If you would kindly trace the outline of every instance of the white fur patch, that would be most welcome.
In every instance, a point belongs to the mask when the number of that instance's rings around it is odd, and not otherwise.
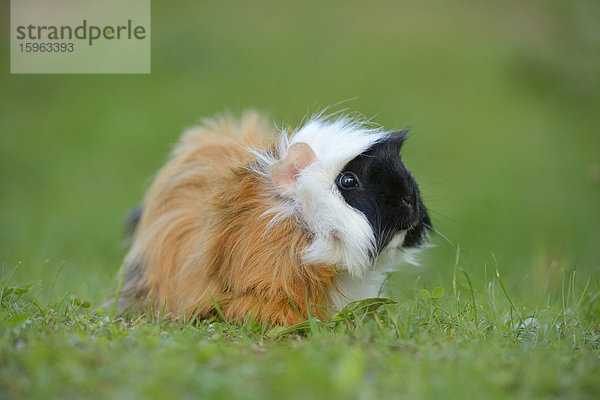
[[[307,143],[316,154],[318,160],[300,172],[296,189],[292,200],[272,212],[272,224],[292,214],[313,234],[313,242],[305,250],[303,256],[306,262],[322,262],[348,272],[351,277],[361,279],[371,264],[370,257],[375,247],[375,238],[371,227],[365,215],[347,204],[337,188],[335,181],[344,166],[350,161],[390,134],[361,120],[344,117],[329,119],[318,116],[311,119],[289,136],[283,134],[277,146],[279,158],[284,158],[290,146],[296,143]],[[270,168],[277,160],[274,155],[264,152],[252,151],[257,157],[258,165],[254,170],[267,178],[270,173]]]
[[[311,245],[304,251],[304,257],[307,262],[321,262],[332,265],[347,271],[356,278],[363,276],[370,264],[370,252],[374,249],[375,241],[372,229],[365,215],[347,204],[335,186],[336,173],[331,178],[331,173],[319,162],[310,166],[301,174],[295,200],[295,204],[303,222],[314,236]]]
[[[336,266],[341,270],[346,271],[352,278],[359,279],[363,278],[371,264],[370,258],[375,246],[375,238],[371,227],[365,215],[347,204],[337,188],[335,181],[344,166],[350,161],[367,150],[374,144],[389,135],[379,128],[369,127],[360,121],[342,117],[334,120],[312,119],[299,129],[289,138],[288,145],[300,142],[306,143],[315,151],[318,161],[302,171],[298,180],[299,184],[295,198],[295,204],[303,222],[314,235],[313,243],[305,250],[304,257],[307,262],[321,262]]]
[[[371,128],[358,121],[347,118],[340,118],[332,121],[312,119],[292,135],[287,146],[300,142],[307,143],[315,152],[325,171],[330,174],[332,183],[346,163],[367,150],[374,144],[390,135],[379,128]]]
[[[375,262],[372,268],[369,269],[362,278],[358,279],[352,276],[347,272],[343,272],[336,275],[336,289],[331,289],[329,293],[330,303],[332,307],[332,312],[340,311],[344,306],[353,301],[381,296],[381,291],[383,284],[387,278],[388,274],[398,269],[399,265],[406,264],[418,265],[417,255],[422,248],[408,248],[402,247],[406,235],[406,231],[402,231],[394,236],[394,237],[381,253]]]

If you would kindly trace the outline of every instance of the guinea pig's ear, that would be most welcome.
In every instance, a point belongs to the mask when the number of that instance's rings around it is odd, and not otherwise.
[[[302,170],[310,165],[317,160],[316,154],[308,144],[300,142],[294,144],[289,147],[287,154],[284,158],[274,163],[271,168],[271,178],[275,188],[280,195],[287,198],[292,198],[297,184],[297,180],[299,175]]]

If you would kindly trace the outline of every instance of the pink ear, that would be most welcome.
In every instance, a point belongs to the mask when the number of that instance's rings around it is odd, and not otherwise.
[[[278,193],[284,197],[291,198],[297,185],[297,180],[300,172],[311,164],[317,159],[313,150],[307,143],[296,143],[289,147],[288,152],[285,158],[274,163],[271,168],[271,179]]]

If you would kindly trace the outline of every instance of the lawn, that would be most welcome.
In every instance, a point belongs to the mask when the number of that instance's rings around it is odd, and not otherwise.
[[[2,59],[0,106],[0,397],[5,398],[473,398],[600,398],[600,112],[600,5],[590,1],[508,2],[302,2],[212,2],[152,4],[152,73],[148,75],[10,75],[8,56]],[[341,102],[334,110],[359,111],[389,129],[413,127],[402,157],[420,184],[437,231],[419,267],[403,266],[389,278],[384,295],[394,301],[376,306],[357,305],[329,323],[312,322],[291,330],[268,330],[255,324],[231,325],[219,319],[175,323],[163,318],[122,319],[107,310],[93,312],[108,297],[126,247],[123,238],[123,215],[138,203],[180,132],[204,117],[227,111],[237,114],[250,107],[264,112],[280,125],[297,125],[307,113]],[[10,54],[7,28],[0,33],[3,54]],[[1,24],[9,26],[8,12],[4,12]]]

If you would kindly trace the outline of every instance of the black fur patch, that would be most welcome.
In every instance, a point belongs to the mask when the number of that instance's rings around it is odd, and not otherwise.
[[[373,145],[370,149],[353,159],[343,168],[342,173],[346,171],[354,173],[361,183],[356,187],[351,189],[345,189],[338,183],[338,188],[347,203],[364,214],[372,227],[375,235],[377,256],[400,230],[408,230],[403,247],[417,247],[423,243],[427,229],[432,225],[426,209],[420,197],[418,185],[401,160],[400,150],[405,140],[407,129],[393,134],[387,139]]]

